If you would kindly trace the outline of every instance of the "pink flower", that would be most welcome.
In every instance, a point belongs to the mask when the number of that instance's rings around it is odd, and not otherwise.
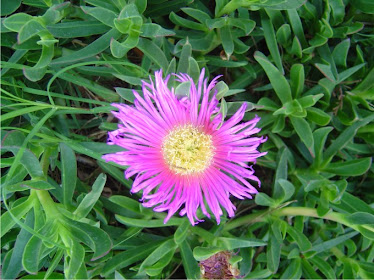
[[[184,97],[176,97],[173,87],[170,91],[167,85],[170,76],[163,79],[161,70],[155,73],[155,82],[143,83],[142,90],[144,98],[134,91],[135,99],[134,106],[122,104],[111,104],[120,110],[112,113],[120,122],[118,129],[109,133],[108,144],[121,146],[125,151],[104,155],[103,159],[128,167],[125,172],[126,179],[136,174],[131,193],[142,191],[142,201],[144,207],[154,207],[154,212],[169,211],[164,222],[168,221],[172,215],[182,207],[179,215],[187,215],[192,225],[201,222],[196,213],[199,207],[204,215],[210,218],[207,208],[213,213],[218,225],[223,214],[221,207],[225,208],[230,218],[234,216],[235,207],[230,200],[230,194],[240,199],[250,198],[258,192],[247,179],[254,181],[260,186],[260,182],[247,162],[255,162],[257,158],[267,153],[260,153],[257,149],[260,144],[267,140],[262,137],[251,137],[260,131],[256,126],[260,117],[239,124],[245,114],[246,102],[228,121],[223,121],[214,90],[218,77],[208,83],[202,70],[197,86],[189,75],[183,74],[176,75],[178,82],[190,82],[190,89]]]

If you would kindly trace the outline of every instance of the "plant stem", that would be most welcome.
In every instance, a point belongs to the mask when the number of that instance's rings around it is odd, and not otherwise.
[[[48,191],[44,190],[35,190],[35,191],[48,219],[55,219],[59,217],[61,215],[57,208],[55,203],[51,197]],[[46,180],[47,180],[48,176],[49,161],[49,157],[51,154],[51,150],[50,148],[46,148],[42,156],[41,163],[43,172]]]
[[[282,208],[273,212],[275,216],[306,216],[310,217],[321,218],[337,222],[344,224],[348,224],[344,221],[344,214],[339,213],[335,212],[330,212],[323,216],[322,217],[318,215],[317,210],[313,208],[301,207],[285,207],[287,208]]]
[[[345,254],[336,247],[334,247],[329,250],[340,260],[344,259],[345,258],[346,258]]]
[[[252,223],[266,221],[266,218],[270,215],[279,216],[277,217],[284,216],[305,216],[310,217],[321,218],[337,222],[351,227],[351,225],[347,223],[344,219],[344,214],[333,212],[331,212],[321,217],[317,214],[317,210],[313,208],[303,207],[286,207],[284,208],[276,209],[272,211],[270,210],[261,211],[256,213],[250,214],[246,216],[236,219],[226,225],[224,229],[226,231],[236,228],[243,225],[254,224]]]
[[[228,231],[235,228],[239,227],[239,226],[252,224],[257,222],[261,222],[265,221],[265,219],[270,212],[269,210],[263,210],[256,213],[253,213],[236,219],[230,222],[225,225],[223,231]]]
[[[42,190],[37,190],[36,192],[39,200],[45,211],[47,219],[55,219],[60,218],[61,215],[55,203],[51,197],[48,191]]]

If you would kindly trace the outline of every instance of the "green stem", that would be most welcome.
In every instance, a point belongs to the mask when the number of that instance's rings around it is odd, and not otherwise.
[[[42,190],[37,190],[36,192],[39,200],[46,214],[47,219],[57,219],[61,217],[61,215],[55,203],[51,197],[48,191]]]
[[[48,134],[39,133],[35,133],[35,137],[36,136],[45,140],[49,142],[58,143],[64,141],[59,138],[47,135]],[[13,127],[9,126],[10,127],[3,126],[2,129],[5,130],[16,130],[27,133],[28,135],[30,132],[30,130],[22,128],[17,127]],[[40,139],[36,140],[31,139],[30,142],[34,141],[38,141],[40,144]]]
[[[269,210],[264,210],[244,216],[236,219],[230,222],[225,225],[223,231],[228,231],[232,229],[236,228],[243,225],[248,225],[253,224],[257,222],[263,222],[270,212]]]
[[[72,239],[70,231],[66,229],[64,225],[60,225],[59,228],[59,235],[62,241],[67,248],[71,248],[72,246]],[[67,250],[67,252],[70,256],[70,250]]]
[[[321,218],[339,223],[351,228],[357,231],[361,232],[360,227],[365,229],[374,233],[374,227],[371,226],[367,224],[352,224],[348,222],[345,218],[346,214],[341,213],[333,212],[328,213],[322,217],[318,215],[317,210],[313,208],[299,207],[286,207],[288,208],[283,208],[278,210],[274,212],[273,213],[278,216],[306,216],[318,218]]]
[[[329,250],[340,260],[345,259],[343,258],[347,258],[345,254],[336,247],[334,247]]]
[[[56,204],[51,197],[48,191],[42,190],[36,190],[36,193],[41,204],[46,214],[47,219],[55,219],[60,217],[61,215],[57,207],[56,208]],[[42,156],[41,163],[43,172],[46,180],[47,180],[48,174],[49,162],[49,158],[51,154],[51,150],[50,148],[46,148]]]
[[[318,215],[317,210],[313,208],[301,207],[285,207],[287,208],[282,208],[273,212],[276,216],[306,216],[310,217],[321,218],[337,222],[343,224],[347,224],[344,220],[344,214],[333,212],[328,213],[322,217]]]
[[[7,176],[5,180],[5,184],[9,179],[10,178],[12,178],[13,174],[21,159],[26,148],[27,144],[34,136],[44,124],[57,110],[57,108],[53,108],[37,123],[27,136],[23,142],[23,143],[15,157],[13,164],[10,168],[7,174]]]
[[[16,101],[21,101],[26,105],[30,106],[35,105],[33,106],[38,106],[41,108],[40,110],[48,108],[59,110],[66,110],[85,111],[90,112],[90,109],[80,108],[65,106],[61,106],[52,104],[36,102],[21,98],[18,97],[8,92],[3,89],[0,89],[0,91],[6,95],[6,96],[10,96],[12,98]],[[20,106],[23,104],[21,103],[16,103],[18,104],[13,104],[7,106]],[[11,98],[6,98],[9,99]]]
[[[238,227],[244,225],[252,224],[258,222],[262,222],[266,221],[267,217],[270,215],[281,217],[279,216],[305,216],[310,217],[321,218],[337,222],[343,224],[347,226],[352,227],[352,225],[348,224],[344,219],[344,215],[340,213],[331,212],[322,217],[319,216],[316,209],[312,208],[302,207],[286,207],[284,208],[276,209],[272,211],[270,210],[261,211],[256,213],[250,214],[246,216],[236,219],[229,223],[224,227],[224,230],[227,231]]]

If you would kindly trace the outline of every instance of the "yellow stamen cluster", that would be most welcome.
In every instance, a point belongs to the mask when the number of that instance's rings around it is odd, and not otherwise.
[[[186,175],[199,173],[203,171],[211,164],[214,153],[214,148],[211,135],[206,134],[197,127],[192,125],[177,126],[172,130],[169,133],[163,140],[162,149],[164,159],[171,170],[178,174]]]

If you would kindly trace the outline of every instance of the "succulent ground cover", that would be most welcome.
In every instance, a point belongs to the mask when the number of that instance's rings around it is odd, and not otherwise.
[[[374,169],[372,163],[374,150],[374,5],[372,0],[170,0],[74,0],[13,0],[1,2],[1,225],[1,275],[3,279],[92,279],[164,279],[173,278],[244,279],[348,278],[374,279]],[[257,137],[267,138],[258,148],[261,155],[252,167],[262,186],[249,180],[259,192],[251,199],[229,198],[236,208],[233,218],[223,208],[219,225],[213,214],[219,212],[218,208],[201,222],[193,226],[188,217],[175,214],[165,223],[166,212],[156,212],[142,205],[142,192],[130,193],[137,175],[124,176],[127,166],[102,159],[103,155],[124,151],[122,147],[107,144],[108,133],[118,129],[118,121],[111,112],[117,109],[110,104],[117,103],[132,106],[137,103],[133,89],[143,97],[142,82],[151,83],[162,69],[163,78],[172,73],[186,73],[197,83],[202,69],[209,81],[222,74],[212,91],[218,101],[214,117],[227,121],[242,108],[246,108],[242,123],[259,117]],[[168,84],[179,99],[188,98],[192,83],[171,75]],[[203,212],[199,206],[195,214],[202,220]],[[236,176],[230,179],[240,183]]]

